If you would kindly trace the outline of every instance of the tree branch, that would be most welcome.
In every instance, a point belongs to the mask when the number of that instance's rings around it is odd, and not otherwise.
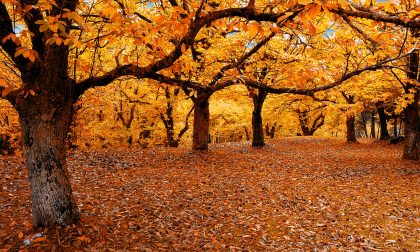
[[[101,76],[89,78],[75,85],[75,100],[86,90],[92,87],[99,86],[105,86],[121,76],[130,75],[140,78],[147,78],[152,77],[157,72],[170,66],[183,55],[183,50],[188,49],[194,42],[194,40],[201,28],[214,21],[219,19],[236,16],[245,18],[249,20],[262,21],[277,22],[278,17],[285,16],[287,12],[293,12],[293,14],[288,16],[281,22],[286,22],[287,20],[291,20],[303,10],[302,5],[288,10],[283,13],[256,13],[255,10],[246,8],[231,8],[212,12],[200,17],[197,17],[191,24],[187,33],[180,41],[169,55],[145,67],[141,67],[131,64],[119,66]]]
[[[351,9],[345,9],[341,7],[334,9],[330,9],[329,11],[343,17],[343,15],[350,17],[355,17],[368,19],[377,21],[379,22],[392,23],[396,25],[401,26],[408,28],[416,29],[418,30],[420,26],[420,20],[412,19],[404,19],[397,16],[381,13],[374,10],[370,8],[365,7],[355,4],[350,4],[355,8]]]
[[[270,87],[263,83],[258,81],[253,80],[246,78],[242,78],[241,81],[246,85],[265,90],[270,93],[279,94],[287,93],[294,94],[298,94],[311,96],[315,93],[320,91],[324,91],[335,87],[341,85],[345,81],[364,72],[369,71],[375,71],[385,67],[385,64],[389,63],[396,60],[409,56],[416,48],[414,48],[407,53],[403,55],[398,56],[394,58],[383,60],[373,65],[362,68],[343,75],[340,79],[327,85],[314,88],[310,89],[286,88],[280,88]]]
[[[21,6],[22,4],[22,9],[24,9],[28,6],[32,6],[28,12],[23,15],[23,18],[28,29],[35,36],[31,36],[32,46],[33,50],[37,51],[39,55],[43,55],[44,50],[45,46],[43,42],[43,38],[44,34],[39,31],[39,25],[38,25],[34,23],[38,20],[42,20],[43,16],[40,10],[33,7],[37,4],[38,0],[20,0]]]
[[[239,67],[250,57],[254,54],[262,47],[272,38],[277,34],[273,32],[271,34],[263,39],[248,52],[240,58],[233,63],[223,66],[218,73],[214,76],[212,82],[208,85],[211,86],[215,85],[217,81],[221,79],[224,75],[226,71]]]
[[[11,34],[15,35],[13,28],[12,22],[5,5],[1,1],[0,4],[0,45],[9,56],[16,65],[20,71],[24,70],[27,68],[30,61],[27,59],[21,56],[15,57],[15,53],[19,45],[12,41],[12,39],[7,39],[7,40],[3,42],[7,36]]]
[[[23,89],[14,89],[8,92],[7,95],[4,96],[2,95],[3,91],[7,89],[7,87],[1,86],[0,87],[0,99],[5,99],[12,103],[14,106],[16,99],[16,98],[18,95],[22,90]]]
[[[363,37],[363,38],[371,43],[373,48],[371,49],[374,50],[377,48],[378,44],[376,41],[371,38],[361,29],[357,26],[348,18],[346,14],[341,15],[341,16],[346,23]]]

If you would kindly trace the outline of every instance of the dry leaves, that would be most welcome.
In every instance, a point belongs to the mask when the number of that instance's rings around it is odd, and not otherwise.
[[[400,160],[401,146],[375,143],[352,145],[334,139],[306,138],[288,138],[270,142],[264,148],[252,148],[246,143],[236,143],[212,145],[209,152],[195,152],[185,149],[154,148],[145,150],[120,151],[76,152],[69,155],[69,165],[74,192],[82,214],[82,221],[79,226],[62,229],[44,230],[45,239],[35,244],[39,250],[65,249],[162,251],[173,250],[288,251],[292,250],[345,251],[351,250],[384,251],[419,251],[419,163]],[[26,171],[20,159],[12,157],[0,157],[0,248],[23,248],[22,240],[33,233],[30,224],[30,204]]]

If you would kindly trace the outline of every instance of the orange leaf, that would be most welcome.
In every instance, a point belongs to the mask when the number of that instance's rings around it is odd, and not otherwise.
[[[1,97],[5,97],[14,89],[10,87],[9,87],[7,88],[6,88],[2,91],[1,95],[3,96]],[[12,226],[17,223],[13,222],[13,223],[9,225]]]
[[[312,19],[313,19],[320,13],[321,9],[321,5],[317,4],[316,3],[313,7],[308,10],[308,16]]]
[[[33,243],[39,243],[44,241],[47,240],[47,237],[40,237],[35,239],[34,238]]]
[[[187,50],[186,46],[184,43],[181,45],[181,49],[182,53],[185,53]]]

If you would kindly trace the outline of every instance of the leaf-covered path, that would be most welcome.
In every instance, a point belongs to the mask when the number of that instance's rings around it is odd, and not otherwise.
[[[173,149],[159,148],[136,150],[74,152],[69,155],[69,167],[73,187],[82,215],[82,222],[79,227],[56,230],[46,230],[46,234],[31,247],[39,250],[63,249],[67,251],[78,249],[160,251],[200,251],[213,250],[236,251],[359,251],[419,251],[420,168],[418,162],[401,161],[401,147],[384,143],[346,144],[339,139],[303,138],[287,138],[270,142],[264,148],[252,148],[246,143],[213,144],[209,152],[193,152],[186,148]],[[20,158],[0,157],[0,248],[24,248],[22,241],[34,232],[30,229],[30,210],[29,189],[26,170]]]

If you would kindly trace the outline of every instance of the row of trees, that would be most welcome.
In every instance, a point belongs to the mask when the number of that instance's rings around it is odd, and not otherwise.
[[[209,99],[216,92],[232,85],[246,85],[254,104],[253,121],[253,145],[263,145],[263,129],[261,110],[268,93],[307,96],[316,101],[336,104],[344,111],[358,103],[357,85],[362,86],[369,84],[362,80],[347,82],[357,77],[373,80],[362,73],[379,70],[391,75],[401,84],[403,92],[400,106],[404,115],[407,141],[404,150],[403,158],[418,159],[419,54],[416,41],[420,26],[419,9],[415,1],[407,1],[399,5],[393,3],[362,5],[344,1],[241,1],[219,2],[175,0],[143,2],[112,0],[80,2],[76,0],[2,0],[0,4],[0,43],[7,66],[14,77],[4,78],[0,84],[1,97],[10,102],[19,114],[24,157],[29,170],[34,225],[38,227],[54,224],[67,225],[79,221],[79,212],[72,194],[66,162],[66,138],[72,121],[75,103],[90,101],[82,98],[88,89],[107,86],[118,79],[129,77],[152,80],[179,87],[194,103],[193,148],[203,150],[208,148],[209,118]],[[170,114],[162,114],[168,128],[171,124]],[[354,116],[348,113],[348,126],[354,125]],[[121,117],[128,128],[131,120]],[[19,82],[9,82],[18,78]],[[347,102],[343,107],[342,99]]]

